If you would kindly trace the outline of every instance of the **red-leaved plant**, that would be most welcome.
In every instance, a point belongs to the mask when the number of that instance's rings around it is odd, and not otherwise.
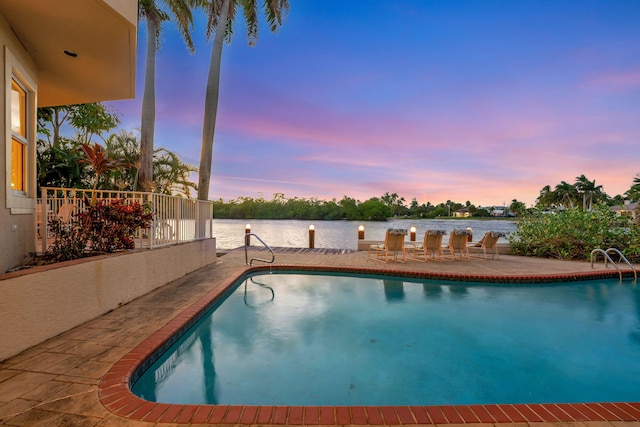
[[[153,219],[152,213],[138,202],[126,202],[122,199],[115,199],[111,200],[99,200],[94,205],[85,200],[87,207],[85,211],[77,215],[88,241],[90,251],[96,253],[113,252],[119,250],[133,249],[135,245],[134,238],[139,229],[145,229],[150,227]]]

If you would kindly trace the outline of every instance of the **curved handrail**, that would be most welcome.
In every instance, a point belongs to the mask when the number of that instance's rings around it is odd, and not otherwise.
[[[244,247],[245,253],[245,265],[252,265],[252,261],[261,261],[267,263],[273,263],[275,260],[275,253],[259,236],[254,233],[245,233],[245,243]],[[264,245],[265,248],[270,251],[272,256],[271,260],[267,260],[260,258],[252,258],[249,262],[248,257],[247,247],[248,249],[250,239],[248,237],[253,236]]]
[[[605,251],[608,255],[610,253],[608,252],[613,252],[617,254],[619,257],[618,262],[622,261],[628,265],[633,272],[634,276],[634,282],[638,281],[637,280],[637,271],[624,255],[616,248],[610,248]]]
[[[594,255],[597,255],[598,253],[602,253],[605,260],[605,267],[607,263],[607,261],[611,263],[618,271],[619,275],[619,280],[622,281],[622,272],[618,265],[612,260],[607,252],[599,248],[595,248],[591,253],[591,268],[593,268],[594,259]]]

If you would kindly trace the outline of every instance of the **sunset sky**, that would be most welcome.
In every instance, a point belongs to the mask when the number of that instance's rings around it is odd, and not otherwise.
[[[233,42],[223,48],[221,87],[215,142],[210,199],[232,199],[239,196],[272,198],[275,192],[290,197],[341,199],[346,195],[363,201],[390,192],[419,202],[470,201],[477,205],[500,205],[515,198],[531,206],[543,186],[573,181],[583,173],[612,196],[626,192],[640,168],[640,0],[557,1],[307,0],[290,0],[290,11],[279,33],[270,33],[263,20],[257,46],[248,48],[243,20],[236,22]],[[199,165],[205,88],[212,45],[204,39],[204,16],[199,14],[193,33],[197,54],[190,55],[172,23],[165,25],[158,54],[156,86],[157,103],[155,145],[176,151],[186,163]],[[110,103],[122,114],[122,129],[139,129],[147,27],[143,21],[139,27],[137,99]]]

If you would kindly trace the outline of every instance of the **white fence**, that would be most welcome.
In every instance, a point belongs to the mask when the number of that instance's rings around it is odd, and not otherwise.
[[[99,190],[76,189],[44,187],[41,190],[41,197],[38,201],[36,214],[37,232],[43,254],[52,242],[50,227],[50,221],[55,218],[67,223],[78,213],[83,212],[86,208],[86,200],[106,200],[123,199],[127,203],[137,202],[144,206],[148,206],[153,214],[153,221],[150,229],[139,230],[135,239],[136,248],[145,247],[151,248],[213,237],[213,202],[185,198],[154,193],[125,191]]]

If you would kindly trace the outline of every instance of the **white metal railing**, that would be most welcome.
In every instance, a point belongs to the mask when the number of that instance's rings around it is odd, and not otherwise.
[[[614,248],[610,248],[605,251],[605,250],[599,248],[595,248],[591,253],[591,268],[593,268],[594,261],[598,260],[597,259],[597,254],[602,254],[604,258],[605,266],[606,267],[608,263],[611,263],[618,272],[619,274],[619,279],[622,283],[623,277],[623,273],[621,269],[616,262],[614,262],[610,256],[612,252],[620,256],[618,262],[623,262],[627,264],[630,268],[633,273],[634,277],[634,283],[637,282],[637,271],[633,266],[627,259],[618,249]]]
[[[153,214],[153,221],[150,229],[139,230],[134,240],[137,248],[142,247],[151,248],[213,237],[213,202],[146,192],[79,189],[44,187],[41,190],[41,197],[38,201],[36,213],[37,236],[41,241],[41,249],[43,254],[51,242],[50,221],[56,217],[64,222],[70,222],[74,215],[86,209],[85,199],[91,202],[93,198],[97,200],[106,200],[123,199],[128,203],[137,202],[144,206],[149,206]]]

